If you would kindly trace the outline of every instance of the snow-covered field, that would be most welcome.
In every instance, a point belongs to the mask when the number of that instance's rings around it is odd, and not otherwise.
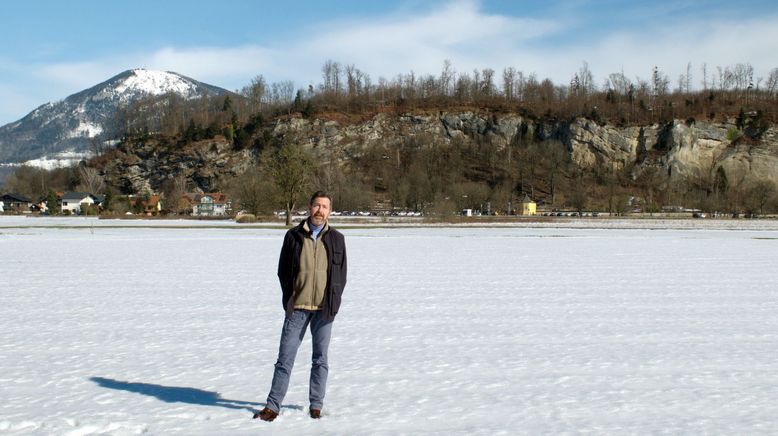
[[[584,228],[344,228],[349,250],[349,279],[330,350],[330,382],[322,421],[306,417],[310,341],[303,342],[282,415],[272,424],[251,419],[252,411],[262,408],[269,387],[283,317],[275,271],[283,230],[226,226],[222,228],[117,228],[95,224],[78,228],[14,225],[15,219],[0,219],[0,434],[386,434],[759,434],[778,434],[778,231],[766,225],[748,230]]]

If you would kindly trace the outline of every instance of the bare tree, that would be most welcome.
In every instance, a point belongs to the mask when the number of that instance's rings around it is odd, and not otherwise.
[[[347,93],[348,96],[351,100],[357,96],[359,87],[358,83],[359,79],[358,80],[359,70],[352,64],[350,64],[345,66]]]
[[[249,109],[251,113],[256,113],[262,111],[262,105],[267,93],[267,85],[266,81],[262,75],[258,75],[253,78],[248,86],[243,88],[242,95],[248,99],[249,103]]]
[[[440,96],[446,96],[450,95],[452,85],[455,72],[453,68],[450,60],[446,59],[444,62],[440,77],[439,83],[440,87]]]
[[[279,194],[271,176],[267,172],[266,168],[257,166],[252,166],[246,170],[243,174],[233,180],[229,183],[228,191],[240,208],[256,216],[272,213],[276,209],[278,201]]]
[[[329,93],[335,91],[335,83],[337,80],[335,76],[338,72],[336,66],[336,62],[330,60],[326,60],[322,67],[322,75],[323,81],[322,85],[324,93]]]
[[[100,173],[98,169],[82,165],[78,167],[78,173],[80,181],[79,189],[94,195],[103,192],[105,185],[104,178]]]
[[[569,201],[571,206],[581,215],[588,205],[588,199],[587,186],[584,180],[584,175],[582,171],[578,171],[572,182],[571,193]]]
[[[753,78],[754,70],[752,66],[748,63],[743,64],[738,62],[732,69],[732,74],[735,90],[743,90],[750,89],[753,85]]]
[[[662,181],[657,166],[648,166],[642,170],[636,181],[638,187],[642,190],[645,200],[645,208],[650,214],[658,210],[656,203],[656,196],[660,189]]]
[[[516,76],[516,70],[512,67],[508,67],[503,70],[503,95],[507,100],[512,100],[516,97],[514,91]]]
[[[763,180],[752,183],[746,187],[744,201],[746,207],[750,213],[763,215],[765,207],[767,204],[775,199],[776,191],[776,185],[772,182]]]
[[[551,198],[551,203],[555,204],[561,179],[565,175],[570,163],[570,156],[565,145],[561,142],[556,140],[551,140],[540,144],[541,162],[544,166],[546,171]]]
[[[454,89],[454,95],[457,100],[461,103],[466,102],[472,99],[472,80],[468,73],[460,73],[457,77]]]
[[[669,89],[670,81],[667,76],[656,66],[655,66],[652,72],[652,92],[654,97],[662,96],[668,93]]]
[[[778,90],[778,68],[773,68],[770,72],[766,80],[765,85],[765,91],[769,93],[772,97]]]
[[[703,77],[701,83],[703,87],[703,91],[706,91],[708,88],[708,79],[707,64],[703,63],[701,68]]]
[[[482,70],[482,82],[480,87],[483,95],[488,97],[493,95],[495,87],[494,84],[494,69],[487,68]]]
[[[625,96],[627,95],[632,84],[631,80],[625,76],[624,72],[623,71],[616,73],[611,73],[606,81],[606,86],[616,92],[621,96]]]
[[[478,100],[482,97],[481,92],[482,87],[481,86],[481,75],[479,69],[473,69],[473,79],[471,85],[471,95],[474,100]]]
[[[578,87],[581,94],[585,97],[587,97],[593,93],[596,89],[594,82],[593,76],[590,69],[589,70],[588,62],[584,61],[577,75],[578,79]]]
[[[684,85],[686,94],[691,92],[692,76],[692,65],[690,61],[687,65],[685,77],[685,83]]]
[[[331,67],[332,91],[337,95],[341,94],[342,81],[341,83],[342,66],[337,62],[333,62]]]
[[[187,191],[187,179],[182,173],[174,177],[166,179],[162,184],[162,192],[164,201],[163,205],[167,212],[177,214],[182,212],[188,208],[188,204],[184,200],[184,195]]]
[[[279,148],[271,151],[265,155],[264,163],[268,172],[272,177],[280,196],[280,201],[286,211],[286,226],[291,225],[291,215],[301,197],[308,189],[314,168],[313,158],[298,144],[290,138]]]

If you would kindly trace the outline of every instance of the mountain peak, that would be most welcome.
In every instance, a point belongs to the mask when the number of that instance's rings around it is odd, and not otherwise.
[[[120,93],[131,92],[140,92],[151,95],[160,95],[172,92],[180,95],[189,97],[196,93],[197,87],[197,82],[173,72],[162,71],[137,68],[116,76],[125,78],[119,84],[115,85],[115,91]]]
[[[107,123],[111,122],[120,107],[136,100],[151,96],[175,94],[185,99],[194,99],[208,95],[215,96],[227,94],[227,90],[200,82],[174,72],[135,68],[121,73],[97,85],[69,96],[61,101],[42,105],[20,120],[0,127],[0,161],[9,163],[31,161],[57,155],[64,152],[83,154],[90,150],[90,139],[106,131]]]

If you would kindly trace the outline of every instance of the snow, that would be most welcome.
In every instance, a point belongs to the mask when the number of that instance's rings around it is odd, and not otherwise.
[[[76,164],[82,160],[90,157],[90,153],[80,153],[70,149],[55,154],[50,156],[44,156],[39,158],[26,161],[21,165],[26,165],[49,170],[59,168],[71,166]]]
[[[282,414],[273,424],[251,420],[251,409],[261,409],[269,388],[283,315],[275,271],[283,230],[233,225],[181,228],[162,221],[122,222],[103,220],[0,217],[0,263],[5,271],[0,301],[0,433],[9,434],[381,434],[548,434],[571,433],[624,434],[775,434],[778,430],[778,298],[776,262],[778,231],[767,222],[746,230],[707,228],[619,228],[624,221],[610,221],[611,228],[472,227],[364,228],[341,226],[349,248],[349,279],[341,312],[336,320],[330,354],[330,381],[322,421],[307,418],[307,374],[310,356],[310,339],[303,343]]]
[[[87,121],[80,121],[77,127],[65,133],[66,138],[73,138],[82,137],[91,138],[95,137],[103,132],[103,127],[99,124]]]
[[[131,76],[115,87],[115,92],[121,94],[129,92],[141,92],[153,95],[159,95],[171,92],[186,96],[194,94],[194,85],[175,74],[167,72],[142,69],[134,69]]]

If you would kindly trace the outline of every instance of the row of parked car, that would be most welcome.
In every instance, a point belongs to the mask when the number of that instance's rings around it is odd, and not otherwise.
[[[544,212],[540,215],[544,216],[548,216],[571,217],[598,217],[600,213],[596,212],[581,212],[583,213],[575,212]]]
[[[370,212],[366,211],[333,211],[330,216],[375,216],[375,213]]]
[[[365,211],[333,211],[330,216],[358,216],[362,217],[375,216],[388,216],[411,217],[421,217],[423,213],[412,211],[396,211],[380,213]],[[292,216],[308,216],[308,211],[306,210],[294,211]],[[286,211],[278,211],[274,214],[279,217],[282,217],[286,215]]]

